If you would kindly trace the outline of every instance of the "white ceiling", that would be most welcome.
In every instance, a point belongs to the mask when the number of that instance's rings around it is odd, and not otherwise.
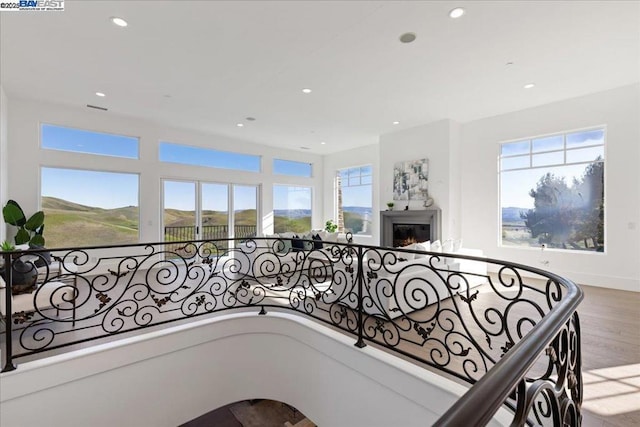
[[[66,1],[64,12],[6,12],[1,14],[1,83],[9,97],[22,97],[78,106],[92,104],[110,108],[105,114],[117,114],[154,120],[167,125],[226,135],[274,146],[298,149],[304,145],[320,155],[377,142],[378,135],[446,118],[465,122],[633,83],[640,81],[640,3],[636,1],[538,1],[445,2],[395,1]],[[466,7],[466,14],[457,21],[448,17],[448,11],[456,6]],[[416,42],[402,45],[398,39],[402,32],[416,32]],[[112,16],[124,17],[130,24],[126,29],[114,26],[108,19]],[[535,81],[536,87],[525,91],[522,85]],[[306,86],[314,90],[308,96],[300,91]],[[95,96],[96,90],[108,94],[104,99]],[[245,121],[246,116],[256,117],[256,122]]]

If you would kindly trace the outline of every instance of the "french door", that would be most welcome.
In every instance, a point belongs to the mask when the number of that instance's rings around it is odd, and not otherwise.
[[[163,229],[164,241],[185,241],[251,237],[257,235],[258,215],[258,186],[252,185],[226,184],[194,181],[163,180]],[[220,243],[217,248],[226,248],[226,244]]]

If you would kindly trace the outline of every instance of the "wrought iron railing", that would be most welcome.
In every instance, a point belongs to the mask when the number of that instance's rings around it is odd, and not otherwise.
[[[164,233],[165,241],[191,241],[195,239],[196,235],[196,226],[164,226]],[[226,239],[229,235],[228,231],[229,227],[226,225],[202,225],[202,240]],[[257,234],[257,226],[253,225],[234,225],[234,238],[242,238],[255,237]]]
[[[371,344],[471,384],[469,391],[439,420],[439,425],[484,425],[499,411],[509,411],[515,425],[535,424],[580,425],[582,394],[579,318],[576,309],[583,296],[581,290],[569,280],[532,267],[467,255],[386,249],[348,243],[253,238],[60,249],[52,250],[53,264],[44,263],[44,250],[3,252],[5,282],[14,284],[1,290],[5,329],[2,342],[3,371],[16,370],[16,362],[29,356],[148,327],[253,306],[265,315],[268,310],[288,310],[302,314],[354,336],[359,347]],[[13,290],[26,275],[37,286],[33,292],[13,296]],[[303,245],[297,252],[291,247]]]

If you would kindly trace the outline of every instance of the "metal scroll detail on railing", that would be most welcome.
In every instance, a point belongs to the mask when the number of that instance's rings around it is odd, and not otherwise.
[[[24,253],[38,273],[38,289],[31,294],[13,295],[9,286],[2,290],[2,305],[5,322],[3,371],[15,369],[14,361],[30,355],[109,336],[184,319],[250,307],[259,308],[261,315],[272,309],[296,311],[357,337],[356,345],[375,344],[475,385],[441,420],[441,425],[484,424],[498,411],[507,411],[516,425],[549,423],[579,425],[582,394],[579,321],[575,310],[582,297],[580,289],[566,279],[530,267],[466,255],[377,248],[341,242],[300,241],[252,238],[241,240],[214,240],[54,250],[52,264],[34,262],[44,260],[43,250]],[[3,254],[6,266],[15,263],[16,252]],[[5,269],[5,280],[10,280],[15,269]]]

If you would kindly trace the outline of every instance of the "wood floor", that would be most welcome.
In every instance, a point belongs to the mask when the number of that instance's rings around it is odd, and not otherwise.
[[[581,318],[583,375],[584,380],[583,419],[583,427],[617,426],[640,426],[640,293],[620,291],[584,286],[585,298],[578,310]]]

